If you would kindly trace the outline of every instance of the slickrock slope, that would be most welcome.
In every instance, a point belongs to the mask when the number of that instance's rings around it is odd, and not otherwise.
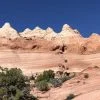
[[[41,92],[35,90],[34,92],[33,90],[33,94],[34,94],[39,97],[40,97],[39,100],[66,100],[67,96],[72,93],[73,94],[77,96],[71,100],[100,100],[100,83],[99,85],[100,79],[100,68],[94,68],[88,67],[85,71],[78,76],[77,76],[74,78],[65,82],[62,86],[57,88],[53,88],[49,91],[45,93],[41,93]],[[89,77],[90,78],[85,79],[84,77],[84,73],[88,73]],[[72,99],[67,99],[70,100]]]

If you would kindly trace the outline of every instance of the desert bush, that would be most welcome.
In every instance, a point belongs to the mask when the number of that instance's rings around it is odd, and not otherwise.
[[[22,71],[20,69],[14,68],[9,69],[0,67],[0,71],[1,69],[0,74],[0,100],[37,100],[32,98],[36,98],[34,96],[30,95],[30,85],[29,83],[28,85],[29,81],[27,77],[23,75]],[[23,97],[25,99],[19,99]],[[24,93],[25,88],[26,90]]]
[[[62,80],[61,80],[57,78],[53,78],[55,79],[50,79],[50,81],[49,81],[55,88],[61,86],[62,84]]]
[[[7,89],[4,87],[0,87],[0,97],[1,97],[7,94]]]
[[[70,79],[71,78],[67,76],[63,76],[59,78],[56,78],[50,79],[49,83],[51,83],[55,88],[61,86],[63,83],[64,82]]]
[[[12,86],[10,85],[15,86],[20,89],[24,88],[26,85],[26,83],[24,82],[28,81],[26,77],[23,75],[21,70],[16,68],[10,68],[12,69],[7,70],[9,69],[3,70],[3,72],[0,72],[0,86]]]
[[[24,93],[18,89],[16,89],[16,97],[15,95],[16,100],[20,100],[21,97],[23,97]]]
[[[35,80],[35,76],[33,75],[32,74],[29,78],[29,80]]]
[[[64,82],[73,78],[74,76],[75,78],[75,73],[69,73],[65,72],[59,79],[63,82]]]
[[[84,76],[84,78],[89,78],[89,74],[87,73],[85,73]]]
[[[67,100],[71,100],[76,97],[75,96],[74,94],[69,94],[66,99]]]
[[[35,83],[43,80],[46,80],[44,76],[42,75],[44,74],[40,74],[40,76],[39,74],[35,80]]]
[[[65,74],[63,72],[59,78],[55,78],[55,74],[54,71],[50,70],[47,71],[44,71],[42,74],[38,75],[36,79],[35,80],[35,87],[39,88],[37,89],[41,91],[45,91],[49,90],[49,85],[51,85],[56,88],[57,87],[61,86],[63,82],[64,82],[74,77],[75,75],[73,72],[72,75],[68,75],[71,73],[67,74],[69,73]]]
[[[41,80],[49,81],[50,79],[55,77],[55,75],[54,71],[50,70],[46,71],[44,71],[43,74],[38,75],[35,81],[36,82],[43,81]]]
[[[9,86],[8,91],[7,91],[9,95],[15,96],[16,94],[16,89],[18,89],[14,86]]]
[[[15,100],[39,100],[34,96],[31,95],[27,97],[26,96],[22,96],[18,99]]]
[[[37,100],[37,98],[35,96],[31,95],[29,89],[28,91],[26,87],[24,90],[20,92],[19,90],[19,93],[17,95],[17,99],[15,100]]]
[[[40,81],[36,83],[36,88],[37,86],[38,90],[43,91],[48,91],[49,89],[49,87],[47,81],[43,80],[41,81]]]
[[[49,80],[50,79],[55,77],[55,75],[54,71],[50,70],[46,71],[43,72],[43,76],[48,82]]]
[[[63,76],[59,79],[63,82],[64,82],[70,79],[71,78],[67,76]]]

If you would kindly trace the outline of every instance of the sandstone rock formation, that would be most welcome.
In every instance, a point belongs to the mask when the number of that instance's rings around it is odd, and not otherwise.
[[[11,27],[9,23],[5,23],[1,29],[0,27],[0,37],[10,38],[15,39],[13,38],[18,38],[19,36],[19,35],[16,30]]]
[[[99,100],[100,96],[100,45],[100,35],[95,33],[93,33],[90,37],[86,38],[82,37],[79,31],[76,29],[71,28],[69,25],[65,24],[62,28],[61,32],[57,33],[51,28],[49,27],[45,30],[38,27],[35,27],[37,28],[30,30],[32,29],[27,28],[22,32],[18,32],[14,29],[13,29],[9,23],[5,23],[3,27],[1,28],[0,29],[0,66],[4,67],[5,68],[19,68],[23,71],[25,75],[29,76],[33,74],[38,72],[42,72],[45,70],[51,69],[55,71],[59,71],[58,66],[60,65],[65,67],[63,68],[68,68],[68,72],[77,72],[76,77],[73,78],[65,82],[64,83],[60,88],[53,88],[51,89],[47,92],[43,93],[39,92],[33,88],[32,93],[38,97],[40,97],[39,100],[48,100],[46,99],[55,100],[65,100],[67,96],[71,93],[75,94],[76,95],[75,100],[81,100],[82,98],[85,100],[95,100],[95,98]],[[84,77],[85,72],[86,73],[90,76],[86,80]],[[67,63],[64,61],[67,60]],[[66,90],[66,91],[63,90],[67,89]],[[92,54],[95,53],[97,54]]]
[[[40,28],[41,27],[36,27],[32,30],[28,28],[23,31],[18,33],[15,29],[13,29],[9,23],[5,23],[3,27],[1,28],[0,29],[0,48],[4,47],[12,49],[25,49],[41,51],[41,50],[50,51],[64,52],[73,53],[87,54],[91,53],[95,53],[100,52],[100,35],[95,33],[93,33],[90,37],[86,38],[82,37],[80,33],[77,29],[74,29],[72,28],[68,25],[67,24],[63,25],[61,32],[59,33],[54,32],[54,30],[53,29],[49,27],[45,30]]]
[[[58,34],[62,37],[66,37],[71,36],[80,35],[80,34],[75,28],[75,30],[70,27],[69,25],[65,24],[64,26],[63,24],[62,31]]]
[[[20,36],[24,37],[28,37],[30,32],[32,31],[32,30],[28,28],[27,27],[24,31],[19,33],[20,35]]]

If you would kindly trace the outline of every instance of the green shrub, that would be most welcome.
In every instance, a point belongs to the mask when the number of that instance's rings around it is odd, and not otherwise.
[[[66,99],[67,100],[71,100],[76,97],[75,96],[74,94],[69,94]]]
[[[29,79],[31,80],[35,80],[35,76],[33,75],[31,75]]]
[[[16,89],[16,97],[15,95],[16,100],[18,100],[24,95],[23,92],[18,89]]]
[[[7,94],[7,89],[4,87],[0,87],[0,97],[1,97]]]
[[[18,89],[14,86],[9,86],[8,92],[12,95],[15,96],[16,94],[16,89]]]
[[[50,70],[46,71],[44,71],[43,74],[38,75],[35,81],[35,82],[44,81],[42,80],[48,81],[52,78],[56,77],[55,76],[55,75],[54,71]]]
[[[50,70],[46,71],[44,71],[43,74],[43,78],[44,76],[46,80],[49,81],[50,78],[54,78],[55,76],[55,75],[54,71]]]
[[[70,79],[70,77],[66,76],[64,76],[59,79],[63,82],[64,82]]]
[[[30,95],[30,86],[29,81],[27,77],[23,75],[22,71],[20,69],[14,68],[9,69],[0,67],[0,71],[1,69],[0,74],[0,100],[37,100],[34,96]]]
[[[9,69],[7,69],[2,72],[0,72],[0,86],[12,86],[10,85],[15,86],[20,89],[24,88],[26,85],[26,83],[25,82],[29,80],[23,75],[21,70],[16,68],[12,68],[8,70]]]
[[[71,78],[67,76],[63,76],[60,78],[54,78],[50,79],[49,83],[51,83],[55,88],[61,86],[63,82],[64,82],[70,79]]]
[[[18,93],[16,95],[16,100],[37,100],[37,98],[35,96],[31,95],[29,91],[26,89],[22,91],[18,91]]]
[[[42,75],[44,74],[39,74],[41,75],[38,75],[35,81],[36,82],[43,81],[41,80],[46,80],[44,76]]]
[[[62,84],[62,80],[55,78],[54,79],[50,79],[50,81],[49,81],[55,88],[61,86]]]
[[[37,86],[38,90],[43,91],[48,91],[49,89],[49,87],[47,81],[43,80],[41,81],[40,81],[36,83],[36,88]]]
[[[75,73],[66,73],[68,72],[64,73],[59,79],[63,82],[62,83],[73,78],[74,76],[75,78]]]

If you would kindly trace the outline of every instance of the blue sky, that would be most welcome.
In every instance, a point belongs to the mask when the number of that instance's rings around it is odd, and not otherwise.
[[[41,28],[46,29],[48,26],[53,28],[56,32],[60,32],[63,24],[67,23],[68,24],[74,28],[76,28],[81,32],[83,36],[87,37],[88,36],[93,32],[98,33],[100,33],[100,0],[0,0],[0,27],[6,22],[10,22],[13,27],[19,31],[23,31],[24,29],[28,27],[31,29],[32,29],[36,26],[40,26]]]

